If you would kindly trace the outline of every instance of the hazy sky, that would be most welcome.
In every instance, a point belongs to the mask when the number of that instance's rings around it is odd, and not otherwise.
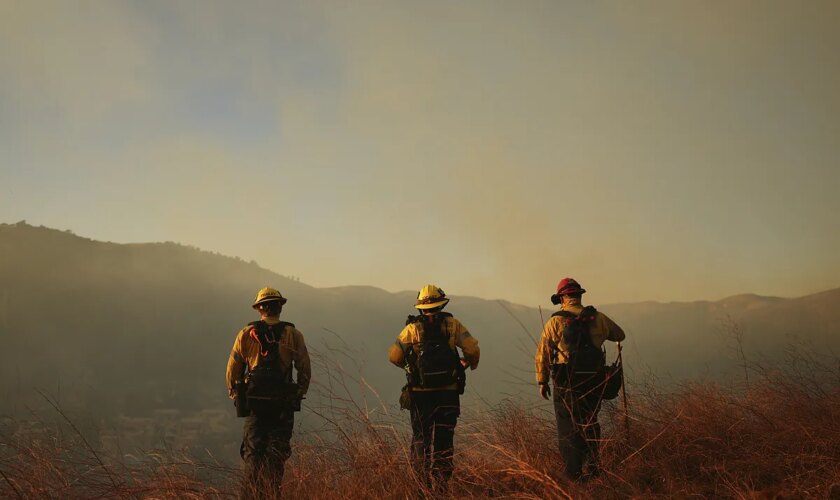
[[[840,285],[840,1],[485,2],[298,2],[118,1],[54,2],[0,0],[0,222],[28,221],[115,242],[176,241],[243,258],[317,286],[365,284],[397,291],[436,282],[449,293],[545,304],[557,280],[569,274],[585,284],[593,302],[713,299],[743,292],[796,296]]]

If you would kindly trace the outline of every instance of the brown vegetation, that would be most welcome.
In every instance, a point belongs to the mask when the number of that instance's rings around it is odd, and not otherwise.
[[[603,476],[588,483],[572,484],[563,478],[552,415],[546,406],[512,401],[492,408],[464,410],[456,436],[456,473],[450,488],[455,497],[559,498],[692,497],[769,498],[833,497],[840,492],[840,384],[837,361],[821,362],[814,357],[791,353],[783,370],[750,365],[750,384],[734,387],[695,383],[665,394],[641,383],[631,395],[627,434],[619,406],[608,402],[601,415],[606,428],[602,451]],[[141,498],[234,497],[237,492],[238,467],[198,461],[169,452],[152,452],[131,465],[116,457],[102,457],[66,423],[50,432],[33,435],[2,436],[0,451],[0,498],[124,497]],[[347,379],[337,376],[322,387],[334,396],[329,405],[308,409],[325,420],[325,428],[318,433],[296,436],[294,454],[288,465],[284,488],[287,498],[412,498],[420,488],[408,464],[407,416],[381,403],[370,408],[336,396]]]

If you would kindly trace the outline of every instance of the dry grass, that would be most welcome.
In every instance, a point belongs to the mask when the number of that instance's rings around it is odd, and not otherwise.
[[[483,410],[465,409],[456,432],[456,469],[450,491],[457,498],[657,498],[838,498],[840,494],[840,377],[836,359],[829,364],[793,352],[782,370],[750,365],[749,385],[729,387],[706,383],[686,385],[665,394],[650,386],[634,389],[626,434],[618,405],[608,402],[601,414],[606,429],[601,458],[605,473],[596,480],[578,485],[563,479],[552,414],[545,407],[511,402]],[[0,498],[233,498],[237,492],[238,468],[215,463],[201,463],[171,454],[148,454],[141,463],[129,466],[110,457],[101,457],[75,432],[58,431],[36,436],[2,436],[0,451]],[[325,422],[318,434],[296,435],[284,483],[286,498],[414,498],[421,489],[408,464],[407,415],[380,403],[369,407],[337,394],[347,393],[348,384],[364,384],[363,380],[339,376],[320,385],[330,403],[308,409]]]

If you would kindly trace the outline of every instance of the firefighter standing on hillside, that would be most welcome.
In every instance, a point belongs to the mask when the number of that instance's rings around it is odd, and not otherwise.
[[[292,452],[290,442],[294,424],[294,411],[300,410],[300,401],[308,389],[311,376],[310,360],[302,334],[290,323],[280,321],[279,317],[286,300],[277,289],[263,288],[258,293],[252,307],[260,313],[260,320],[250,323],[237,334],[227,365],[226,378],[230,397],[236,401],[238,416],[246,416],[240,453],[246,465],[246,480],[243,485],[243,496],[247,498],[260,496],[273,489],[279,494],[286,461]],[[292,366],[297,371],[297,384],[292,381]]]
[[[544,326],[535,357],[536,375],[541,397],[547,399],[551,395],[550,382],[554,387],[554,405],[558,431],[559,447],[565,462],[567,475],[574,480],[586,480],[598,474],[598,441],[600,437],[600,427],[597,420],[602,394],[597,390],[581,391],[574,389],[559,376],[568,366],[570,347],[564,335],[564,330],[569,331],[569,320],[586,320],[581,329],[591,340],[591,346],[600,350],[604,340],[619,342],[625,339],[624,331],[609,318],[591,307],[584,308],[581,302],[581,295],[586,292],[574,279],[564,278],[558,285],[555,293],[551,298],[553,304],[561,306],[561,310],[554,314]]]
[[[413,435],[412,456],[415,469],[428,488],[441,492],[446,490],[453,468],[453,447],[454,431],[460,411],[459,395],[463,393],[466,368],[476,369],[480,354],[478,342],[457,319],[450,314],[441,311],[450,301],[439,287],[430,284],[423,287],[418,294],[415,306],[420,312],[420,316],[409,316],[406,325],[388,351],[390,363],[406,370],[408,383],[403,390],[401,405],[409,409]],[[463,352],[463,359],[459,358],[457,347]]]

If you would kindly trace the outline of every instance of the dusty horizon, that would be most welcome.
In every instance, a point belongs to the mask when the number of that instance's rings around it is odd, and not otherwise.
[[[808,296],[837,289],[840,285],[833,287],[812,291],[808,293],[795,295],[772,295],[764,294],[753,291],[747,291],[719,297],[699,297],[693,299],[674,301],[623,300],[606,303],[601,301],[600,305],[615,305],[647,302],[668,303],[714,302],[745,295],[753,295],[764,298],[773,298],[794,299]],[[101,240],[77,233],[69,228],[51,228],[46,226],[35,224],[27,220],[22,220],[14,223],[0,221],[0,225],[15,225],[22,222],[32,227],[40,227],[61,232],[68,232],[83,239],[90,239],[97,242],[111,243],[121,245],[144,245],[166,243],[171,243],[195,249],[202,252],[208,252],[230,258],[237,258],[243,261],[248,261],[241,256],[224,254],[212,249],[198,247],[188,242],[170,241],[140,241],[120,242],[109,240]],[[261,268],[286,278],[293,278],[308,286],[319,289],[334,289],[358,287],[379,289],[391,294],[410,293],[416,293],[416,290],[410,289],[393,290],[363,283],[354,283],[325,286],[318,286],[307,282],[298,276],[285,274],[282,270],[273,269],[255,261]],[[547,297],[539,303],[531,304],[516,301],[508,297],[493,297],[470,294],[454,294],[448,293],[448,295],[487,300],[504,300],[517,305],[533,308],[540,307],[547,310],[553,307]],[[590,298],[594,294],[587,292],[583,302],[593,303]],[[276,284],[266,283],[267,286],[276,286]]]

